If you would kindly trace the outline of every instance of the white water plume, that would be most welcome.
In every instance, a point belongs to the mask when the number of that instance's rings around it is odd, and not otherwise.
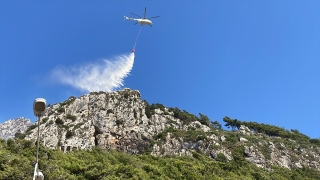
[[[112,61],[104,59],[104,60],[97,63],[81,65],[82,66],[67,67],[69,68],[63,67],[58,67],[52,72],[52,76],[56,79],[61,83],[73,86],[74,87],[83,91],[94,92],[101,91],[110,92],[114,90],[123,86],[123,82],[124,78],[128,76],[128,75],[132,69],[134,61],[134,53],[127,55],[123,55],[115,57]]]

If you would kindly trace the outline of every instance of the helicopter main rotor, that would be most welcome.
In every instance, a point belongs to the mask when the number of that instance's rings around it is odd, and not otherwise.
[[[142,17],[133,13],[131,13],[131,14],[143,19],[146,19],[157,18],[161,16],[156,16],[147,18],[145,17],[146,15],[146,8],[145,6],[144,16]]]

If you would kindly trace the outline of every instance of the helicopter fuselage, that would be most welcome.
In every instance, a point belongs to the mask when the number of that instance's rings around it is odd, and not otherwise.
[[[152,25],[152,21],[148,19],[135,19],[136,21],[142,25]]]
[[[123,17],[127,20],[129,20],[138,21],[136,22],[142,25],[152,25],[152,21],[148,19],[144,18],[139,19],[127,17],[125,16]]]

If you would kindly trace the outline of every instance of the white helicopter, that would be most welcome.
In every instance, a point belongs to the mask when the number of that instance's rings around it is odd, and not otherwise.
[[[152,27],[152,21],[149,19],[153,18],[157,18],[161,16],[157,16],[148,18],[145,17],[146,13],[146,6],[145,9],[144,15],[143,19],[142,17],[137,15],[133,13],[130,13],[138,17],[140,17],[140,19],[131,18],[126,16],[124,16],[125,20],[131,20],[138,21],[133,25],[137,25],[135,24],[140,23],[142,27],[142,25],[148,25]]]

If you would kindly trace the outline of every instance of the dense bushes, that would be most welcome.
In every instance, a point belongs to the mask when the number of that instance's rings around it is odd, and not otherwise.
[[[214,159],[221,162],[227,162],[228,161],[227,157],[223,154],[222,153],[218,153],[216,158]]]
[[[78,118],[77,117],[73,115],[69,114],[67,114],[66,118],[71,120],[74,121]]]
[[[45,117],[47,118],[43,118],[42,120],[42,124],[46,123],[49,119],[50,118]]]
[[[201,113],[199,113],[200,119],[199,117],[199,122],[204,125],[209,126],[210,126],[210,119],[205,115]]]
[[[320,146],[320,138],[316,139],[310,139],[310,143],[314,144],[318,146]]]
[[[36,128],[37,126],[37,124],[33,124],[29,126],[25,132],[26,135],[30,134],[32,130]]]
[[[243,151],[243,146],[233,150],[234,160],[227,162],[223,155],[218,155],[219,162],[200,153],[192,152],[194,158],[185,156],[169,156],[157,157],[149,155],[131,155],[115,151],[106,151],[99,148],[94,148],[90,151],[77,150],[72,152],[67,153],[57,150],[48,149],[41,146],[39,157],[39,167],[46,179],[141,179],[267,179],[316,179],[320,176],[320,172],[308,168],[289,170],[285,168],[277,167],[273,167],[273,171],[268,172],[244,160],[242,155]],[[29,141],[23,140],[0,140],[0,175],[0,179],[31,179],[33,175],[35,155],[36,148],[34,144]]]
[[[65,112],[65,108],[61,107],[60,107],[56,110],[60,113],[64,113]]]
[[[64,102],[60,104],[62,106],[67,105],[67,106],[74,102],[76,98],[77,97],[71,96],[70,95],[69,99]]]
[[[252,122],[240,121],[236,119],[231,119],[227,116],[223,118],[223,120],[226,124],[224,125],[229,128],[230,127],[233,129],[237,128],[238,129],[239,129],[241,125],[247,126],[250,129],[254,132],[259,133],[261,133],[271,137],[278,136],[276,137],[288,138],[301,142],[305,142],[303,141],[309,142],[315,144],[320,144],[320,140],[314,139],[311,140],[309,137],[301,133],[297,130],[293,130],[289,131],[279,127],[271,125],[265,124],[260,124],[256,122]]]
[[[170,111],[174,113],[174,117],[181,120],[184,124],[189,124],[194,121],[198,121],[199,119],[198,117],[184,110],[182,111],[178,108],[169,108],[169,112]]]
[[[152,115],[155,114],[155,109],[159,109],[164,112],[165,112],[165,108],[164,105],[158,103],[154,104],[153,104],[150,106],[148,102],[144,100],[145,108],[145,113],[148,118],[151,118]]]
[[[165,115],[169,115],[169,112],[172,112],[174,117],[181,120],[183,123],[187,125],[194,121],[198,121],[202,124],[205,125],[210,126],[210,119],[205,115],[201,113],[199,113],[199,118],[196,116],[184,110],[182,111],[178,108],[168,108],[168,111],[166,110],[164,105],[158,103],[150,105],[146,100],[144,100],[145,108],[145,113],[147,117],[148,118],[150,119],[152,115],[156,114],[155,113],[155,109],[160,109],[164,114]]]
[[[179,138],[180,137],[184,139],[186,141],[196,141],[203,140],[207,139],[207,137],[206,133],[200,130],[192,129],[187,130],[189,131],[176,129],[172,127],[167,127],[165,130],[158,134],[154,136],[154,137],[155,140],[159,139],[163,141],[166,138],[167,134],[167,133],[171,133],[171,137]]]

